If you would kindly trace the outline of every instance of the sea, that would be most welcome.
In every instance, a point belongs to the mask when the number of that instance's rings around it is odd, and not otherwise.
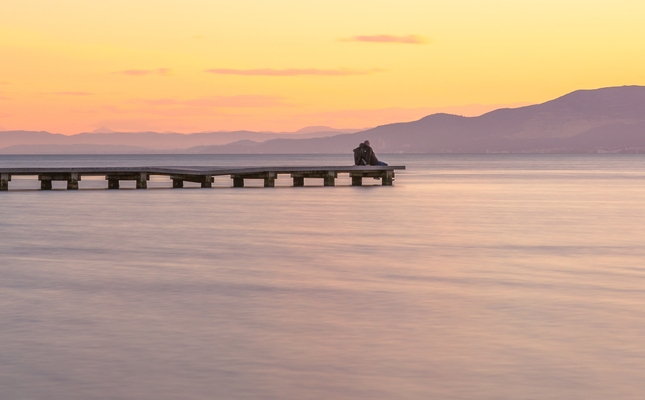
[[[645,392],[645,155],[598,154],[590,155],[424,155],[378,154],[391,165],[406,165],[406,171],[397,171],[393,187],[367,177],[363,187],[352,187],[349,177],[340,175],[334,187],[323,187],[322,179],[307,179],[304,187],[292,187],[289,176],[279,177],[274,188],[263,188],[261,180],[233,189],[230,177],[217,177],[211,190],[187,182],[185,189],[172,189],[168,178],[153,177],[147,190],[134,190],[134,182],[123,182],[120,190],[108,190],[104,178],[83,177],[78,191],[66,191],[64,182],[55,182],[53,191],[40,191],[36,177],[13,177],[8,192],[0,192],[0,399],[642,399]],[[131,166],[289,166],[350,165],[353,158],[349,155],[116,155],[0,156],[0,167]]]

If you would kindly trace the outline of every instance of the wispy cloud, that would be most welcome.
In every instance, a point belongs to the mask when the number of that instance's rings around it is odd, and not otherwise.
[[[381,34],[379,35],[361,35],[348,38],[339,39],[339,41],[348,42],[357,42],[380,43],[412,44],[425,44],[430,43],[430,40],[422,36],[416,35],[407,35],[401,36]]]
[[[277,77],[300,76],[342,76],[367,75],[383,71],[382,69],[350,69],[346,68],[332,69],[318,69],[314,68],[300,69],[295,68],[283,69],[262,68],[260,69],[233,69],[218,68],[205,70],[205,72],[213,74],[252,76],[272,76]]]
[[[156,69],[133,69],[121,71],[114,72],[114,74],[118,74],[130,76],[137,76],[156,75],[160,75],[165,76],[169,75],[171,70],[168,68],[160,68]]]
[[[8,85],[11,83],[4,81],[0,81],[0,85]]]
[[[72,96],[88,96],[93,95],[93,93],[78,91],[63,91],[59,92],[56,92],[50,93],[55,95]]]
[[[230,111],[221,109],[215,109],[211,107],[194,107],[179,105],[168,106],[162,107],[145,105],[131,108],[112,105],[102,106],[102,110],[103,110],[116,115],[154,115],[162,118],[183,117],[210,117],[224,115],[230,115]]]
[[[221,116],[230,117],[236,115],[243,115],[247,118],[252,118],[252,113],[264,109],[271,111],[286,107],[292,108],[296,106],[287,102],[283,96],[257,95],[238,95],[236,96],[209,96],[187,99],[169,98],[147,99],[132,99],[128,102],[120,102],[119,104],[105,105],[101,107],[102,112],[120,116],[127,115],[151,115],[161,118],[176,118],[204,117],[211,118]]]
[[[220,96],[206,97],[186,101],[183,103],[190,106],[205,107],[269,107],[282,106],[286,105],[283,97],[279,96],[251,95],[239,95],[237,96]]]
[[[167,98],[163,99],[151,99],[141,100],[139,101],[150,106],[176,106],[199,107],[241,108],[254,107],[269,107],[284,106],[289,104],[284,102],[284,98],[280,96],[250,95],[239,95],[235,96],[213,96],[184,100]]]

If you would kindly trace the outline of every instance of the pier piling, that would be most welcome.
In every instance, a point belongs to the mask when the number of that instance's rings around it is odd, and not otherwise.
[[[67,190],[78,190],[78,183],[81,179],[80,173],[70,172],[61,172],[53,171],[49,173],[38,174],[38,179],[41,183],[41,190],[52,190],[52,181],[63,181],[67,182]]]
[[[53,185],[52,184],[52,180],[48,179],[42,179],[40,180],[41,184],[41,190],[52,190]]]
[[[232,176],[233,182],[233,187],[238,188],[243,188],[244,186],[244,178],[242,177],[236,176]]]
[[[147,182],[149,179],[149,175],[146,173],[141,173],[137,176],[136,183],[136,189],[147,189]]]
[[[387,186],[389,185],[390,187],[393,183],[394,177],[394,172],[392,171],[385,171],[385,172],[382,177],[382,185]]]
[[[10,180],[11,182],[11,175],[5,173],[1,173],[3,174],[0,174],[0,191],[8,191],[8,184]]]
[[[267,173],[264,179],[264,187],[275,187],[275,183],[276,175],[275,173],[270,172],[268,173]]]
[[[184,181],[192,182],[196,183],[200,183],[201,188],[211,188],[215,178],[211,175],[194,175],[184,174],[182,175],[171,175],[170,177],[173,182],[173,188],[184,188]]]
[[[71,173],[67,181],[67,190],[78,190],[79,186],[79,183],[78,183],[81,179],[80,175],[77,173]]]
[[[108,181],[108,189],[119,189],[120,187],[120,183],[119,179],[115,178],[106,178]]]
[[[337,174],[332,171],[328,171],[328,172],[324,174],[323,178],[324,184],[323,182],[324,186],[335,186],[335,179],[337,176]]]
[[[395,177],[394,168],[391,169],[373,170],[350,172],[350,176],[352,179],[352,186],[362,186],[362,180],[364,177],[368,177],[381,179],[383,186],[391,186]],[[405,169],[403,168],[395,167],[398,169]]]

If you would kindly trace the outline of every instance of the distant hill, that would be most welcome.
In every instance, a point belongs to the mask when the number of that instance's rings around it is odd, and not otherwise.
[[[465,117],[447,114],[434,114],[413,122],[389,124],[352,134],[343,134],[330,137],[294,140],[290,139],[274,139],[241,149],[234,144],[222,146],[206,146],[190,149],[189,152],[210,153],[225,153],[244,150],[253,153],[338,153],[347,152],[364,140],[369,139],[377,152],[386,153],[475,153],[498,152],[596,152],[600,150],[619,150],[629,152],[645,152],[645,86],[625,86],[590,90],[579,90],[545,103],[513,109],[499,109],[477,117]]]
[[[209,132],[186,135],[174,133],[86,133],[70,136],[56,135],[45,132],[0,132],[0,153],[21,151],[70,152],[70,145],[89,145],[130,146],[117,152],[133,150],[132,146],[141,148],[145,151],[218,154],[262,153],[285,154],[346,153],[368,138],[378,153],[450,153],[523,152],[580,153],[609,151],[616,152],[645,152],[645,86],[625,86],[589,90],[579,90],[542,104],[510,109],[499,109],[477,117],[468,117],[446,114],[434,114],[412,122],[389,124],[358,132],[350,130],[332,130],[327,127],[312,127],[301,130],[299,134],[250,132]],[[16,147],[16,145],[59,145],[63,147]],[[90,148],[95,153],[99,148]]]
[[[322,132],[327,132],[332,133],[330,132],[343,133],[353,133],[361,130],[353,129],[337,129],[326,126],[310,126],[308,127],[302,128],[294,132],[295,134],[304,135],[317,135],[314,137],[320,137],[318,134]]]
[[[167,152],[173,150],[181,151],[190,147],[227,144],[241,140],[249,140],[255,142],[261,142],[272,139],[293,137],[304,138],[324,137],[346,132],[354,132],[358,130],[344,129],[335,129],[327,127],[308,127],[295,132],[262,132],[242,131],[220,132],[205,132],[190,134],[147,132],[117,132],[103,127],[92,132],[69,135],[53,134],[48,132],[20,131],[8,131],[0,132],[0,153],[10,153],[14,154],[18,151],[29,151],[29,154],[50,153],[64,154],[73,153],[78,150],[104,153],[121,152],[120,148],[124,146],[128,148],[126,152],[130,153],[131,147],[144,149],[148,152]],[[97,146],[106,146],[102,152]]]
[[[15,145],[0,149],[0,154],[142,154],[157,153],[157,151],[142,147],[135,146],[113,145],[72,144],[70,145],[48,144],[32,144],[30,145]]]

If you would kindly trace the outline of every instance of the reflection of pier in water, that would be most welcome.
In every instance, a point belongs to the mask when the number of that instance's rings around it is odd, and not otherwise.
[[[325,186],[335,186],[335,180],[339,174],[349,174],[352,180],[352,186],[361,186],[363,177],[380,178],[384,186],[392,185],[395,175],[395,170],[403,170],[406,166],[351,166],[347,167],[327,166],[320,167],[254,167],[232,168],[196,167],[109,167],[45,168],[0,168],[0,191],[6,191],[13,176],[37,176],[43,190],[52,190],[52,181],[67,181],[67,190],[77,190],[82,176],[104,176],[108,183],[108,189],[118,189],[120,181],[136,181],[136,189],[147,189],[147,182],[151,176],[166,176],[173,181],[173,188],[182,188],[185,182],[191,182],[200,183],[202,188],[211,188],[215,176],[230,176],[233,182],[233,187],[244,187],[245,179],[260,179],[264,181],[264,187],[274,187],[276,178],[280,175],[289,175],[293,180],[293,187],[302,187],[305,183],[305,178],[322,178]]]

